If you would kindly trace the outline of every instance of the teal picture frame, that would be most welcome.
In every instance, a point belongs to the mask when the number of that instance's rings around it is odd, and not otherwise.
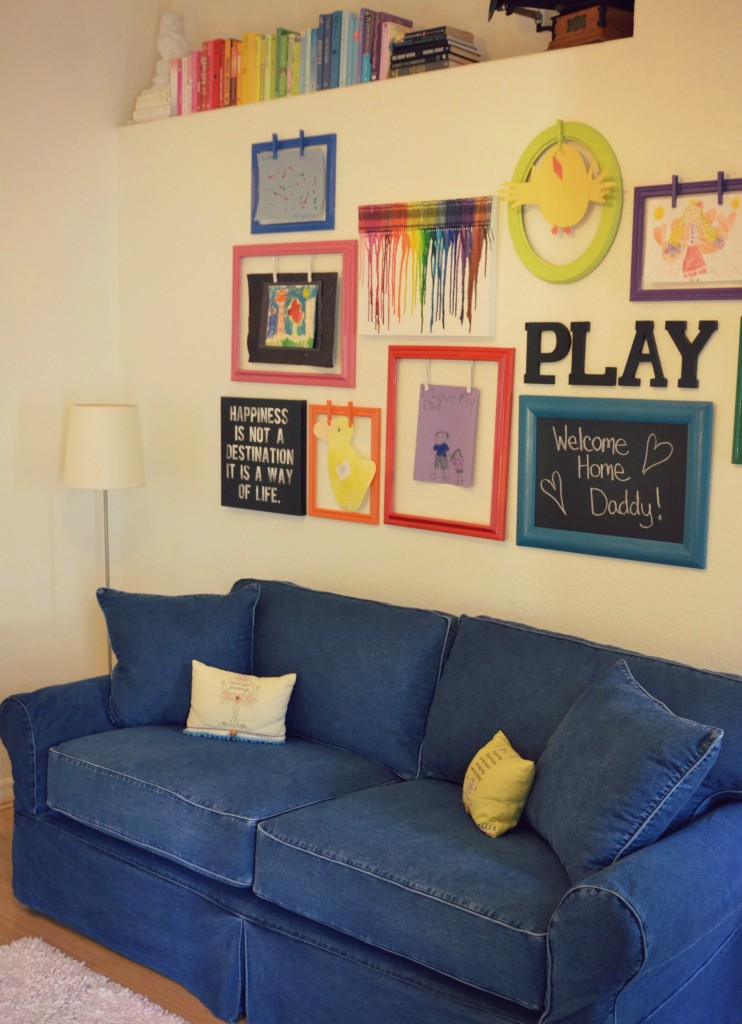
[[[740,322],[740,331],[737,376],[733,438],[732,455],[732,463],[742,465],[742,319]]]
[[[702,402],[606,399],[580,399],[546,396],[521,396],[519,410],[519,458],[517,540],[519,545],[705,569],[706,559],[714,403]],[[589,476],[595,469],[599,479]]]

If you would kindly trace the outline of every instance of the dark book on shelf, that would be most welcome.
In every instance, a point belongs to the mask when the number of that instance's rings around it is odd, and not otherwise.
[[[428,57],[434,57],[450,55],[460,57],[464,60],[476,62],[482,58],[479,52],[473,49],[465,49],[453,44],[444,43],[436,46],[421,45],[419,46],[399,48],[395,45],[392,50],[391,61],[391,67]]]
[[[411,31],[405,34],[405,41],[414,42],[427,39],[451,37],[473,45],[474,41],[474,35],[469,31],[449,26],[437,26],[429,29],[422,29]]]
[[[447,55],[439,55],[428,58],[424,58],[402,65],[395,65],[390,69],[389,76],[393,78],[451,67],[462,67],[470,65],[474,62]]]

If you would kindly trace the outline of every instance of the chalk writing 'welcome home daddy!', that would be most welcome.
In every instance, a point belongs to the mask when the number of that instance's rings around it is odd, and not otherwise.
[[[659,539],[674,539],[682,528],[682,507],[687,441],[684,425],[601,421],[574,421],[550,419],[539,423],[539,455],[537,467],[542,520],[539,524],[554,528],[628,536],[648,536]]]

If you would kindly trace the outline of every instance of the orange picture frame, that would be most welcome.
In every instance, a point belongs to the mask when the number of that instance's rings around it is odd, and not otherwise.
[[[336,405],[329,401],[324,405],[310,405],[308,411],[308,427],[307,431],[308,445],[308,511],[310,515],[323,518],[378,525],[380,518],[381,444],[381,412],[380,408],[357,407],[351,402],[344,405]],[[376,464],[376,472],[368,488],[362,509],[351,511],[343,509],[330,494],[331,485],[323,486],[320,447],[326,443],[316,436],[314,427],[326,417],[328,425],[334,416],[346,416],[354,429],[357,420],[367,420],[367,448],[362,454]]]

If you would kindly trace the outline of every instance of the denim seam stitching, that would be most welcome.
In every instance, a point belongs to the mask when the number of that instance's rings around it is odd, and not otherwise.
[[[21,708],[27,719],[32,748],[32,763],[33,769],[32,773],[33,783],[33,808],[34,814],[38,813],[38,805],[39,801],[38,794],[37,765],[37,750],[32,718],[28,709],[21,699],[17,696],[13,696],[9,699],[14,702]]]
[[[259,825],[258,829],[268,840],[277,842],[301,853],[362,874],[406,890],[421,897],[433,900],[460,911],[482,919],[495,925],[537,939],[544,938],[548,932],[536,932],[510,924],[499,919],[461,905],[440,895],[426,892],[403,882],[348,861],[342,861],[325,854],[302,847],[283,838],[267,833]]]
[[[71,812],[49,803],[49,808],[85,826],[94,828],[108,835],[126,842],[130,842],[140,848],[156,854],[195,871],[202,875],[240,887],[247,887],[251,886],[251,880],[238,879],[209,870],[203,865],[178,856],[171,851],[163,849],[140,837],[121,830],[117,830],[91,817],[83,818]]]
[[[255,825],[260,819],[213,808],[161,786],[135,777],[114,769],[88,761],[61,751],[57,748],[51,748],[49,753],[78,765],[86,770],[122,780],[133,785],[161,794],[173,800],[188,804],[206,813],[233,819]]]

